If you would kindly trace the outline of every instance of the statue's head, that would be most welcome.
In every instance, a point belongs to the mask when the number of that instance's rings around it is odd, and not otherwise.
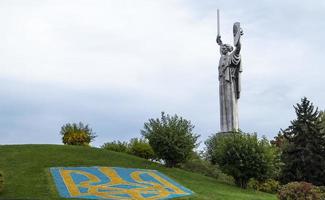
[[[220,47],[220,51],[222,55],[227,55],[228,53],[233,51],[233,47],[231,45],[227,44],[222,44]]]

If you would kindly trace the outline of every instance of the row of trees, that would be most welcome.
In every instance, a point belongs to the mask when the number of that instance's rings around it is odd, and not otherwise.
[[[273,141],[269,142],[266,138],[258,139],[256,134],[249,134],[241,132],[225,133],[219,133],[212,136],[206,141],[207,151],[206,150],[207,159],[214,163],[219,165],[224,172],[233,176],[237,185],[244,188],[247,186],[249,179],[253,178],[263,182],[269,179],[274,179],[279,181],[283,184],[296,181],[301,182],[307,182],[319,186],[325,185],[325,112],[319,112],[307,98],[303,98],[300,103],[296,104],[294,107],[297,118],[291,122],[290,126],[278,134]]]
[[[142,156],[139,157],[154,159],[164,162],[167,167],[174,167],[187,161],[191,157],[196,146],[199,135],[193,133],[194,126],[192,125],[190,121],[176,115],[171,116],[162,112],[160,118],[153,118],[144,124],[144,128],[140,131],[144,139],[132,139],[129,143],[125,142],[116,141],[105,143],[102,147],[106,149],[127,153],[130,153],[136,155],[141,153],[132,152],[135,148],[143,150],[143,154],[150,154],[151,150],[155,154],[148,157]],[[96,135],[88,126],[80,122],[79,124],[74,123],[64,125],[61,129],[62,140],[64,144],[73,145],[84,145],[88,146],[90,142],[95,139]],[[150,148],[145,145],[149,144]]]
[[[259,139],[256,134],[245,133],[241,131],[226,133],[218,133],[213,135],[205,142],[206,148],[200,159],[210,161],[216,168],[220,168],[223,172],[232,176],[239,187],[246,188],[250,179],[254,179],[259,182],[264,182],[271,179],[279,180],[283,183],[287,183],[293,181],[304,181],[312,183],[316,185],[325,185],[325,114],[319,111],[304,97],[298,105],[294,106],[297,117],[286,130],[281,130],[277,137],[271,142],[264,137]],[[171,116],[162,112],[160,118],[150,119],[144,124],[144,128],[141,131],[143,138],[139,143],[144,143],[151,147],[154,155],[147,157],[138,154],[138,156],[150,159],[155,159],[163,162],[168,167],[176,167],[186,162],[193,157],[199,135],[193,133],[194,126],[187,120],[176,115]],[[63,126],[61,132],[64,144],[88,144],[96,137],[89,127],[81,124],[70,124]],[[127,154],[130,150],[130,143],[114,142],[103,144],[107,149],[119,151],[124,148]],[[76,128],[83,137],[76,137]]]

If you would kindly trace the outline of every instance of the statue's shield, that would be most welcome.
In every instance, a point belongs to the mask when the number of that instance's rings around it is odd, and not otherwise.
[[[234,23],[233,28],[234,44],[234,46],[238,46],[237,45],[240,39],[241,33],[240,23],[239,22],[235,22],[237,23]]]

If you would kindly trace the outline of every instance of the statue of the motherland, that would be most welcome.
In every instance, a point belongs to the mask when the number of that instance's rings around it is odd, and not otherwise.
[[[219,17],[219,9],[217,18],[218,24],[218,34],[216,39],[217,43],[220,47],[220,53],[221,55],[219,63],[219,88],[220,110],[220,124],[221,132],[238,131],[239,127],[238,116],[238,100],[240,96],[241,89],[240,74],[242,71],[240,50],[241,52],[241,44],[240,39],[243,34],[241,27],[239,22],[234,23],[233,28],[234,43],[234,47],[228,44],[224,44],[221,40],[220,32]]]

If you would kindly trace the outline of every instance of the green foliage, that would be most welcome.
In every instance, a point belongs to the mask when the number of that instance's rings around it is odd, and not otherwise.
[[[144,137],[149,140],[149,143],[153,149],[158,159],[162,159],[168,167],[174,167],[180,163],[186,162],[190,157],[193,150],[196,146],[196,143],[199,136],[193,133],[194,126],[191,123],[191,122],[176,115],[173,116],[167,115],[163,112],[161,114],[161,118],[153,119],[149,119],[149,122],[144,123],[144,129],[140,131]]]
[[[0,194],[3,190],[4,184],[4,180],[2,172],[0,170]]]
[[[147,159],[154,159],[155,157],[154,151],[150,145],[147,140],[143,139],[134,138],[130,140],[129,147],[129,153],[136,156]]]
[[[61,129],[60,133],[62,136],[62,141],[64,144],[73,145],[85,145],[85,146],[89,145],[89,143],[93,141],[96,136],[94,132],[89,127],[89,125],[85,125],[81,122],[77,123],[73,123],[71,124],[69,123],[61,127]]]
[[[250,188],[259,191],[270,193],[277,193],[280,187],[280,182],[273,179],[268,179],[264,181],[259,181],[255,179],[250,179],[248,183],[248,188]]]
[[[154,151],[146,139],[142,139],[134,138],[129,141],[131,142],[126,142],[116,141],[104,143],[101,147],[101,148],[113,151],[126,153],[137,156],[142,158],[149,159],[154,159],[155,157]]]
[[[82,146],[62,145],[0,145],[0,169],[5,173],[5,190],[0,195],[0,200],[9,199],[21,199],[19,200],[32,199],[48,200],[60,199],[55,184],[49,170],[50,167],[57,166],[116,166],[129,168],[150,169],[159,171],[181,184],[195,192],[195,195],[186,197],[180,199],[185,200],[277,200],[275,195],[249,190],[243,190],[228,184],[221,183],[212,178],[201,175],[176,168],[167,168],[157,163],[151,162],[137,157],[122,153],[115,152],[97,148],[91,148]]]
[[[181,164],[180,167],[181,168],[185,170],[201,174],[206,176],[211,177],[218,179],[219,178],[219,174],[221,173],[215,165],[213,165],[209,162],[202,159],[198,157],[190,159],[186,162]]]
[[[284,164],[281,177],[282,183],[287,183],[293,181],[306,181],[316,185],[325,185],[325,133],[323,132],[319,113],[310,102],[307,98],[301,99],[301,103],[294,106],[297,117],[286,130],[283,131],[284,136],[288,142],[284,149],[281,157]]]
[[[204,152],[199,153],[195,152],[193,152],[191,158],[187,161],[184,163],[180,164],[180,168],[185,170],[188,171],[204,175],[204,176],[211,177],[216,179],[220,182],[223,182],[232,185],[234,184],[234,181],[232,177],[228,175],[223,173],[220,169],[218,165],[214,165],[204,158]]]
[[[319,185],[318,190],[320,194],[320,200],[325,200],[325,186],[320,186]]]
[[[279,191],[277,195],[280,200],[320,200],[321,197],[319,196],[321,195],[318,188],[310,183],[304,182],[292,182],[283,186]]]
[[[110,142],[104,143],[101,147],[101,148],[112,151],[119,152],[128,153],[129,151],[128,143],[126,142],[116,141],[112,141],[114,142]]]
[[[259,180],[264,180],[268,178],[272,178],[276,175],[279,168],[279,158],[277,150],[272,146],[270,144],[266,138],[258,139],[256,134],[251,134],[240,132],[231,132],[227,133],[218,133],[209,138],[205,143],[207,147],[207,152],[206,150],[207,158],[214,164],[218,164],[223,172],[234,177],[236,185],[237,185],[243,188],[247,187],[248,180],[251,178],[255,178]]]
[[[319,115],[319,117],[322,129],[322,132],[325,133],[325,111],[321,111]]]
[[[280,131],[277,135],[277,136],[274,137],[274,140],[271,140],[270,143],[274,146],[278,148],[279,148],[280,152],[281,151],[286,147],[287,144],[288,146],[288,141],[285,137],[283,133],[283,132]]]

